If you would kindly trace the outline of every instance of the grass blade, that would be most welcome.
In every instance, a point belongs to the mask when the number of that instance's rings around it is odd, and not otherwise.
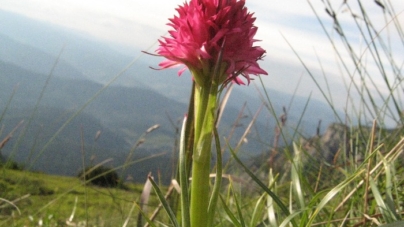
[[[160,189],[156,183],[153,179],[153,177],[149,175],[148,178],[150,181],[162,205],[167,213],[172,224],[176,227],[180,227],[176,219],[176,217],[174,213],[170,207],[168,203]]]
[[[188,180],[189,180],[187,172],[188,172],[187,163],[186,146],[185,142],[186,138],[185,132],[186,127],[187,117],[185,117],[183,121],[183,124],[181,132],[180,141],[179,162],[179,173],[181,192],[180,196],[181,198],[181,211],[182,223],[183,227],[189,227],[190,225],[190,212],[189,214],[190,209],[189,196],[188,191],[189,187]]]
[[[355,173],[354,173],[345,180],[336,186],[328,192],[317,206],[316,208],[311,215],[306,226],[311,226],[311,225],[314,221],[314,220],[320,211],[324,208],[327,203],[331,200],[343,189],[355,179],[361,176],[361,175],[364,171],[363,169],[361,170],[359,170]]]
[[[146,207],[148,204],[148,203],[150,196],[152,185],[149,179],[147,179],[144,185],[140,198],[140,209],[143,211],[138,213],[137,226],[140,227],[142,226],[142,217],[143,217],[142,213],[146,213]],[[127,220],[128,221],[132,212],[130,212],[128,217]],[[131,210],[133,210],[134,206],[132,206]]]
[[[250,227],[253,227],[258,225],[259,221],[258,221],[262,212],[260,211],[264,210],[265,206],[265,197],[268,195],[264,194],[260,196],[260,197],[256,203],[254,209],[252,213],[252,216],[250,222]],[[268,209],[272,208],[273,207],[268,207]],[[271,225],[273,226],[275,227],[275,225]]]
[[[219,197],[223,205],[224,210],[230,219],[233,225],[233,226],[238,227],[242,227],[241,223],[237,219],[233,214],[229,208],[226,204],[223,198],[219,194]]]
[[[220,142],[218,135],[217,129],[215,127],[214,129],[214,134],[216,149],[217,158],[216,165],[216,174],[215,181],[212,194],[209,202],[208,211],[208,223],[207,221],[208,226],[213,226],[213,222],[217,205],[218,196],[219,196],[222,179],[222,156]]]
[[[371,177],[369,180],[369,183],[376,202],[383,217],[385,221],[385,222],[390,223],[397,220],[394,214],[386,204],[383,199],[381,194],[374,181]]]
[[[298,199],[301,210],[305,208],[305,205],[303,191],[300,181],[300,173],[302,172],[302,168],[301,168],[303,164],[301,158],[301,152],[300,150],[295,143],[293,143],[294,151],[295,156],[293,161],[291,174],[293,187]]]
[[[235,203],[237,210],[237,214],[238,214],[241,226],[244,227],[246,226],[245,223],[243,215],[241,211],[241,209],[238,198],[237,197],[232,188],[233,194],[233,195]]]
[[[142,215],[146,221],[147,222],[147,226],[156,227],[156,226],[152,220],[151,221],[143,211],[141,207],[135,202],[134,201],[133,206],[136,206],[139,210],[139,211]]]
[[[253,180],[255,182],[270,196],[281,209],[284,215],[289,216],[290,214],[289,210],[288,209],[279,198],[279,197],[274,194],[270,189],[251,172],[248,167],[245,166],[242,162],[237,156],[234,151],[230,146],[228,146],[231,153],[234,159],[246,172]],[[297,225],[295,221],[293,220],[291,220],[292,225],[295,227],[297,227]]]
[[[276,218],[276,213],[274,201],[272,197],[268,195],[267,196],[267,209],[269,224],[274,227],[278,226],[278,224]],[[273,185],[275,184],[275,180],[271,168],[269,175],[269,187],[270,189],[272,184]]]

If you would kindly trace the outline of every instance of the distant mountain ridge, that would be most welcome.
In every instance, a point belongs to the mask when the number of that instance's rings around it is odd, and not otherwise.
[[[112,128],[126,127],[138,131],[143,131],[152,125],[157,123],[161,124],[165,123],[169,123],[164,112],[176,118],[182,116],[187,109],[186,105],[167,98],[148,89],[113,86],[107,88],[87,106],[84,112],[93,116],[100,120],[106,126]],[[0,93],[2,97],[11,97],[12,98],[9,108],[33,108],[40,96],[42,90],[44,90],[40,106],[76,111],[84,105],[98,92],[103,88],[103,85],[87,80],[79,80],[65,79],[57,77],[49,77],[48,84],[46,82],[48,78],[46,75],[36,74],[7,63],[0,62],[0,68],[2,84]],[[8,99],[5,98],[0,101],[1,108],[5,108]],[[142,128],[133,128],[138,126],[142,124]],[[150,118],[150,122],[144,120]],[[166,129],[164,124],[162,127]]]
[[[160,128],[146,137],[145,143],[135,155],[134,160],[163,152],[172,152],[174,141],[175,131],[167,116],[171,116],[174,120],[183,116],[186,110],[186,105],[178,103],[147,89],[110,86],[85,108],[83,113],[77,115],[44,151],[43,148],[65,122],[95,94],[104,86],[91,81],[66,79],[51,76],[46,87],[47,76],[31,72],[11,64],[0,62],[0,97],[0,112],[6,111],[0,123],[3,127],[0,138],[4,138],[21,120],[25,121],[21,127],[7,145],[1,152],[28,167],[32,165],[33,170],[41,171],[54,174],[75,175],[81,167],[81,143],[85,144],[87,164],[93,154],[96,158],[95,162],[100,162],[112,157],[114,161],[108,164],[118,167],[124,163],[130,149],[147,129],[154,125],[159,124]],[[155,171],[159,169],[170,169],[172,165],[162,166],[156,159],[127,168],[133,173]],[[44,87],[44,92],[37,111],[33,111],[35,106]],[[95,143],[94,138],[98,131],[102,132],[99,140]],[[164,156],[166,160],[172,156],[168,153]],[[84,133],[83,138],[80,133]],[[136,180],[140,179],[132,176]]]
[[[86,144],[85,149],[94,152],[98,162],[110,158],[114,158],[113,166],[118,166],[123,164],[131,148],[147,129],[152,126],[158,124],[159,128],[148,136],[139,153],[134,157],[138,159],[163,152],[169,152],[164,156],[165,160],[161,163],[161,159],[150,160],[148,164],[139,163],[137,168],[131,167],[131,173],[154,171],[166,169],[166,173],[170,173],[171,167],[170,161],[174,147],[176,128],[187,110],[187,105],[165,97],[149,89],[134,87],[109,86],[88,104],[86,108],[69,123],[44,151],[43,148],[65,122],[81,108],[98,92],[102,89],[103,85],[87,80],[68,79],[38,74],[8,63],[0,62],[0,96],[4,98],[0,99],[0,111],[6,113],[0,121],[4,127],[0,139],[8,133],[22,120],[26,121],[10,142],[1,152],[26,165],[31,166],[35,170],[55,174],[75,175],[81,166],[80,155],[81,143]],[[230,128],[232,123],[237,117],[238,111],[233,108],[229,107],[221,125],[226,131]],[[100,138],[95,144],[94,137],[98,131],[102,132]],[[87,164],[91,157],[92,152],[86,153]],[[38,109],[34,109],[40,97]],[[260,151],[255,148],[249,152]],[[243,132],[236,132],[236,136]]]

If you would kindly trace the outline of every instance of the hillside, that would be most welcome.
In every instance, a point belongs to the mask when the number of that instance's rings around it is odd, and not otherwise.
[[[103,86],[88,80],[76,80],[57,77],[50,77],[47,84],[48,76],[35,73],[8,63],[0,62],[0,78],[2,82],[0,89],[0,109],[4,115],[0,120],[3,127],[1,138],[5,137],[20,121],[24,119],[24,124],[19,128],[10,141],[1,151],[3,155],[10,157],[31,170],[62,175],[75,175],[82,167],[82,160],[84,156],[86,163],[98,163],[110,158],[114,159],[107,164],[114,167],[122,166],[126,161],[131,149],[149,127],[158,124],[160,128],[147,135],[145,142],[137,149],[131,159],[134,161],[158,154],[165,153],[165,155],[137,163],[129,167],[126,171],[137,181],[142,181],[144,176],[150,171],[154,172],[161,171],[165,180],[169,180],[172,173],[171,167],[174,161],[172,153],[180,120],[187,111],[187,106],[159,94],[152,90],[134,87],[111,86],[107,88],[97,97],[89,103],[82,113],[76,114]],[[229,107],[222,121],[221,133],[226,136],[237,117],[239,110]],[[245,145],[249,155],[262,151],[263,143],[250,143]],[[250,120],[248,118],[242,120],[243,127],[238,127],[232,141],[235,143]],[[251,137],[266,129],[264,125],[258,125]],[[94,137],[98,131],[102,132],[100,138],[94,142]],[[71,122],[66,122],[73,116],[75,116]]]
[[[68,221],[71,225],[86,222],[84,221],[89,220],[89,225],[94,226],[121,226],[128,216],[131,207],[134,201],[139,201],[139,197],[142,189],[142,185],[126,184],[128,190],[94,187],[96,186],[85,186],[78,178],[46,175],[47,174],[24,172],[6,169],[2,171],[0,179],[0,197],[14,202],[15,207],[7,203],[1,203],[0,216],[0,226],[42,226],[37,224],[42,220],[43,226],[65,226]],[[158,205],[156,199],[152,196],[150,202],[151,207]],[[137,216],[135,212],[130,219],[130,223],[136,223]]]
[[[85,157],[88,163],[91,157],[95,157],[94,162],[100,162],[112,157],[114,161],[108,164],[116,167],[122,165],[125,161],[131,148],[146,130],[153,125],[159,124],[160,128],[147,136],[146,141],[135,153],[134,160],[163,152],[171,152],[174,142],[175,130],[168,119],[168,115],[175,120],[183,115],[186,109],[185,105],[168,99],[154,92],[138,88],[110,87],[99,96],[81,113],[74,117],[72,121],[64,125],[102,86],[93,82],[84,80],[74,80],[52,77],[48,84],[36,110],[34,108],[39,98],[47,77],[43,75],[33,73],[13,65],[0,62],[1,81],[0,92],[1,97],[0,108],[3,114],[0,120],[2,127],[1,139],[6,136],[22,119],[25,123],[20,127],[8,144],[1,150],[2,154],[11,157],[31,169],[54,174],[75,175],[82,166],[82,149],[80,145],[84,144]],[[161,165],[154,159],[144,163],[139,163],[128,170],[135,175],[170,168],[170,165]],[[102,132],[100,138],[94,142],[94,137],[98,131]],[[48,143],[60,128],[62,129],[52,142]],[[165,171],[169,178],[172,171]],[[167,154],[165,160],[172,154]]]

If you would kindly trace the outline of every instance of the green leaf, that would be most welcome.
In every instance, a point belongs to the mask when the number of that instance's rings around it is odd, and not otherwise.
[[[246,226],[245,223],[243,215],[241,211],[241,207],[240,206],[239,201],[235,193],[233,193],[234,200],[236,205],[237,210],[237,214],[238,214],[241,226],[244,227]]]
[[[260,197],[257,201],[254,208],[250,222],[250,227],[254,227],[258,225],[259,221],[258,221],[261,217],[261,212],[264,208],[265,204],[265,197],[268,195],[264,194],[260,196]],[[270,208],[269,206],[268,209]]]
[[[291,220],[304,211],[297,211],[299,212],[295,212],[287,217],[288,218],[285,218],[279,227],[285,227],[289,224]]]
[[[343,189],[350,183],[355,179],[359,177],[364,170],[362,169],[354,173],[345,180],[336,186],[327,193],[317,206],[316,208],[311,215],[306,226],[311,226],[311,225],[318,214],[325,206],[328,202],[332,199]]]
[[[190,212],[189,214],[190,209],[189,198],[188,189],[189,189],[187,169],[187,158],[185,145],[186,135],[185,136],[187,117],[185,117],[183,123],[180,139],[179,160],[179,173],[181,192],[181,208],[182,226],[185,227],[189,227],[190,225]]]
[[[271,196],[267,195],[267,209],[269,224],[274,227],[278,226],[278,224],[276,218],[276,213],[274,201]],[[269,173],[269,187],[270,189],[271,185],[274,185],[275,181],[274,176],[273,178],[272,168]]]
[[[370,186],[376,202],[382,215],[384,219],[387,223],[390,223],[394,221],[397,221],[395,215],[385,203],[380,192],[372,178],[370,178],[369,181]]]
[[[152,184],[155,191],[162,205],[167,213],[172,224],[176,227],[180,227],[176,219],[176,217],[174,213],[168,203],[163,194],[156,183],[150,175],[148,178]]]
[[[136,206],[139,210],[139,211],[143,216],[148,224],[152,227],[156,227],[156,226],[153,221],[151,221],[143,211],[141,207],[136,203],[134,202],[133,206]]]
[[[396,221],[401,219],[399,215],[396,212],[394,201],[392,194],[393,182],[393,174],[395,170],[394,169],[394,163],[388,162],[383,156],[382,158],[383,162],[385,171],[386,173],[386,184],[385,188],[386,198],[386,204],[389,209],[394,216],[394,220],[396,220]]]
[[[219,195],[219,197],[223,205],[223,207],[226,213],[231,221],[233,225],[233,226],[238,227],[242,227],[241,223],[240,223],[228,207],[221,195]]]
[[[270,189],[253,174],[241,161],[237,156],[232,148],[228,145],[230,152],[231,152],[234,159],[239,165],[241,165],[248,175],[272,198],[275,202],[281,209],[284,214],[284,215],[289,216],[290,214],[289,210],[288,209],[282,202],[279,198],[279,197],[274,194]],[[291,223],[294,227],[298,227],[297,226],[296,222],[295,222],[292,218]]]
[[[305,207],[305,205],[303,191],[300,181],[300,175],[302,163],[301,156],[301,152],[298,148],[296,144],[297,143],[293,143],[294,152],[295,156],[293,160],[292,167],[291,175],[294,192],[296,193],[299,203],[301,209],[303,210]]]
[[[206,226],[212,226],[215,214],[217,204],[218,196],[219,196],[222,179],[222,156],[220,142],[218,135],[217,129],[215,127],[214,129],[214,135],[216,147],[217,160],[216,163],[216,176],[212,194],[209,202],[208,211],[208,225]]]

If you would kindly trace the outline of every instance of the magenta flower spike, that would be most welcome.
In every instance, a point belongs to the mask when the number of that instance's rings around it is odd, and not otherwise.
[[[252,13],[248,13],[244,0],[193,0],[177,8],[178,16],[174,16],[168,24],[173,29],[169,31],[170,37],[164,37],[159,41],[160,45],[156,52],[167,59],[158,65],[162,68],[168,68],[182,65],[189,69],[197,83],[201,83],[208,78],[212,76],[212,71],[217,62],[221,63],[219,84],[230,80],[242,85],[244,83],[240,76],[244,77],[248,84],[250,81],[250,75],[267,74],[267,72],[260,67],[257,61],[261,59],[265,53],[265,50],[258,46],[254,46],[254,36],[257,32],[257,28],[254,24],[255,18]],[[179,72],[180,76],[185,68],[183,68]],[[220,52],[222,57],[219,60]]]
[[[158,55],[167,58],[159,64],[161,69],[182,66],[178,73],[180,76],[188,67],[195,81],[194,99],[191,103],[193,107],[193,132],[183,138],[193,135],[193,143],[192,150],[187,154],[192,154],[192,168],[190,192],[190,200],[184,192],[181,197],[182,211],[182,227],[203,227],[212,226],[214,221],[215,208],[218,195],[210,191],[210,181],[209,177],[211,162],[212,136],[215,131],[215,126],[218,94],[221,87],[230,82],[241,84],[250,83],[250,75],[268,74],[256,63],[263,58],[265,50],[258,46],[254,46],[257,29],[254,25],[255,17],[246,9],[244,0],[190,0],[177,8],[178,15],[174,16],[168,24],[173,29],[169,31],[169,36],[159,40],[159,46],[156,51]],[[180,191],[188,191],[187,181],[189,173],[185,172],[185,177],[180,170],[182,182]],[[215,184],[220,186],[221,177],[217,177]],[[222,166],[220,161],[215,164]],[[221,171],[215,174],[221,176]]]

